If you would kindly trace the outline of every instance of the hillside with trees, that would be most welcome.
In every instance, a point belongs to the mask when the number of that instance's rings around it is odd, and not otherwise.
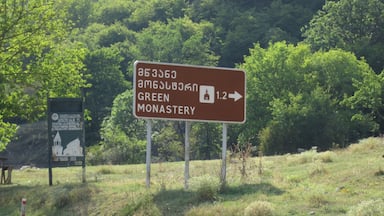
[[[138,60],[184,64],[238,68],[245,70],[247,78],[247,118],[245,124],[229,124],[228,137],[229,148],[236,144],[241,145],[251,144],[267,154],[280,154],[296,152],[298,148],[308,149],[316,145],[321,152],[332,148],[345,147],[362,138],[381,135],[384,131],[384,61],[381,51],[384,47],[384,0],[341,0],[335,1],[313,0],[264,0],[260,1],[240,0],[139,0],[135,1],[119,0],[50,0],[46,1],[30,0],[15,0],[0,2],[0,150],[16,142],[14,135],[20,124],[45,121],[46,97],[77,97],[85,92],[87,157],[89,163],[142,163],[145,159],[145,122],[134,117],[132,111],[132,97],[133,61]],[[155,161],[173,161],[184,160],[184,122],[155,120],[153,125],[152,152]],[[191,128],[191,159],[213,159],[221,157],[221,124],[194,122]]]

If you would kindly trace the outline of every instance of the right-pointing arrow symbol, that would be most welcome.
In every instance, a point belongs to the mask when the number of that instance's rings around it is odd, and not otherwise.
[[[229,93],[228,97],[234,99],[235,102],[242,98],[243,96],[239,93],[236,91],[233,92],[235,93]]]

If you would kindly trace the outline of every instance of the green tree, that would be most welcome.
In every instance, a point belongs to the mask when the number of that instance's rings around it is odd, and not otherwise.
[[[117,22],[110,25],[106,25],[97,23],[93,23],[76,36],[76,40],[83,42],[90,50],[95,51],[102,48],[112,48],[119,53],[120,57],[122,57],[120,63],[120,69],[124,76],[126,80],[132,80],[132,72],[131,68],[134,61],[139,56],[139,52],[136,48],[136,41],[137,33],[133,31],[128,29],[122,22]]]
[[[214,39],[210,37],[213,30],[212,24],[206,22],[198,23],[194,23],[188,18],[179,18],[181,19],[168,20],[168,23],[156,22],[150,23],[149,27],[142,30],[137,36],[137,48],[140,52],[140,58],[155,61],[159,61],[173,63],[180,63],[213,66],[217,65],[218,56],[215,55],[211,50],[210,42]]]
[[[92,86],[86,89],[86,108],[89,112],[89,120],[86,126],[86,137],[88,145],[96,144],[100,139],[99,129],[104,117],[108,116],[114,99],[117,95],[129,88],[129,83],[127,80],[127,61],[126,56],[121,54],[129,51],[124,50],[126,42],[132,37],[134,38],[134,33],[130,31],[124,26],[118,22],[108,26],[96,23],[89,26],[80,34],[76,35],[74,38],[84,43],[90,50],[86,57],[85,62],[87,69],[87,80]]]
[[[337,110],[340,116],[345,115],[344,120],[350,123],[340,124],[339,128],[344,127],[347,135],[344,142],[339,142],[339,144],[346,144],[355,141],[360,138],[375,135],[378,131],[380,122],[382,122],[382,118],[380,118],[380,109],[382,109],[381,99],[383,95],[382,75],[376,75],[369,65],[364,60],[359,60],[351,53],[340,50],[331,50],[326,52],[324,51],[314,53],[311,59],[306,66],[313,76],[316,77],[317,81],[328,93],[332,95],[332,98],[337,100],[338,106]]]
[[[380,0],[372,0],[364,1],[360,0],[348,1],[343,0],[339,1],[328,1],[323,8],[302,31],[306,42],[310,43],[315,50],[320,49],[327,50],[331,48],[336,47],[354,52],[358,56],[365,59],[374,70],[378,74],[383,72],[384,59],[381,53],[384,47],[384,2]],[[352,108],[358,107],[362,110],[357,111],[356,119],[365,119],[369,117],[370,121],[374,118],[376,123],[380,125],[380,131],[384,132],[384,120],[383,116],[384,110],[379,105],[384,97],[383,90],[377,90],[383,87],[377,83],[381,78],[377,79],[376,77],[370,78],[371,74],[364,78],[364,81],[359,80],[355,80],[353,85],[359,89],[355,96],[350,99],[349,104]],[[376,95],[381,93],[381,96]]]
[[[342,143],[346,133],[341,126],[345,123],[349,124],[347,120],[342,118],[343,116],[339,115],[334,112],[337,108],[334,100],[332,100],[330,95],[325,92],[322,88],[318,87],[312,91],[304,93],[298,93],[297,95],[289,94],[288,99],[276,99],[271,102],[272,119],[267,124],[259,133],[259,139],[262,150],[267,154],[271,154],[292,152],[296,152],[298,148],[309,149],[313,146],[318,146],[320,150],[325,150],[331,148],[333,143]]]
[[[81,72],[83,65],[82,61],[87,51],[80,45],[67,40],[70,32],[70,26],[67,17],[67,1],[60,1],[16,0],[14,1],[1,1],[0,6],[0,109],[1,122],[5,121],[17,123],[16,119],[21,119],[29,121],[35,120],[41,117],[45,114],[47,94],[51,97],[71,97],[80,95],[80,88],[85,87],[85,82]],[[5,131],[10,132],[5,137],[1,137],[2,142],[0,149],[5,146],[4,140],[9,140],[15,131],[15,126],[11,124],[1,123],[1,127],[5,127]]]
[[[118,128],[124,132],[128,137],[134,137],[138,139],[142,139],[145,140],[146,138],[145,121],[137,118],[133,114],[133,90],[127,90],[120,94],[114,99],[112,108],[110,116],[104,120],[103,125],[111,125],[111,128]]]
[[[241,143],[246,143],[250,142],[256,144],[258,143],[258,133],[272,118],[272,114],[270,109],[271,101],[275,98],[284,98],[288,99],[289,93],[297,94],[304,85],[304,74],[303,65],[306,59],[311,53],[308,46],[301,45],[296,47],[290,44],[281,42],[272,44],[268,49],[263,49],[258,43],[250,51],[250,55],[244,58],[245,62],[241,67],[247,72],[247,122],[244,124],[242,134],[240,137]]]
[[[10,142],[16,132],[17,128],[16,124],[12,124],[10,123],[4,122],[2,117],[0,114],[0,152],[4,150],[9,142]]]
[[[186,4],[184,0],[148,0],[144,1],[137,1],[135,4],[135,9],[129,19],[127,24],[131,29],[139,31],[144,28],[148,27],[150,22],[155,22],[157,21],[166,23],[168,19],[173,19],[180,18],[184,17],[184,9],[186,8]]]
[[[296,151],[297,148],[309,148],[316,145],[323,150],[330,148],[335,143],[344,146],[360,138],[372,135],[379,129],[373,113],[360,108],[371,107],[370,111],[379,112],[381,100],[376,98],[382,94],[382,84],[378,81],[370,82],[374,80],[379,80],[383,78],[375,74],[365,62],[357,59],[353,54],[341,50],[319,51],[315,53],[311,53],[309,45],[302,44],[295,46],[281,42],[270,44],[269,49],[264,49],[257,45],[251,50],[251,54],[245,58],[245,62],[241,67],[248,73],[247,90],[247,121],[241,136],[243,140],[251,140],[260,145],[266,153],[283,153]],[[362,83],[372,87],[370,93]],[[370,98],[364,99],[365,95]]]
[[[115,97],[110,115],[104,119],[100,132],[101,136],[101,140],[100,145],[95,145],[90,148],[90,153],[88,156],[90,162],[95,164],[100,163],[141,163],[145,161],[146,139],[145,122],[134,117],[133,114],[133,94],[132,90],[128,90]]]
[[[379,128],[379,132],[382,134],[384,131],[384,111],[383,107],[384,89],[384,74],[383,72],[377,76],[371,73],[367,72],[363,74],[363,79],[361,80],[353,79],[353,86],[358,89],[351,97],[345,100],[345,105],[354,111],[353,119],[357,121],[362,121],[366,123],[369,128],[375,129]]]
[[[140,32],[137,37],[137,49],[141,55],[139,59],[145,59],[164,62],[214,66],[217,64],[218,57],[211,51],[211,41],[216,39],[211,37],[214,33],[212,24],[206,22],[196,23],[187,18],[179,18],[181,19],[168,20],[168,23],[154,22]],[[170,137],[157,135],[158,138],[167,138],[168,145],[172,144],[172,148],[163,148],[165,141],[159,142],[160,146],[155,147],[162,151],[167,150],[168,152],[173,151],[173,157],[180,158],[180,151],[184,142],[183,134],[184,132],[184,127],[181,128],[179,122],[174,122],[171,124],[164,124],[165,128],[156,126],[156,122],[154,133],[169,133]],[[213,132],[215,127],[199,127],[203,130],[205,135],[199,141],[199,146],[204,143],[205,149],[196,150],[200,156],[207,158],[216,158],[218,152],[211,149],[215,149],[216,144],[214,140],[217,135]],[[205,150],[204,154],[200,153]],[[191,129],[194,130],[201,130],[199,129]]]
[[[148,26],[150,22],[158,21],[163,22],[167,22],[168,19],[184,17],[184,13],[183,9],[187,6],[184,0],[150,0],[142,1],[144,0],[136,1],[114,0],[104,0],[102,1],[98,1],[95,5],[94,19],[97,23],[101,23],[107,25],[111,25],[118,22],[124,23],[130,30],[139,31]]]
[[[259,41],[262,47],[266,47],[269,41],[276,41],[284,39],[294,43],[301,39],[298,29],[311,18],[312,14],[323,4],[325,0],[306,1],[302,0],[276,1],[259,1],[255,2],[246,0],[238,1],[200,0],[194,1],[168,0],[133,1],[113,0],[104,0],[91,3],[93,11],[89,19],[94,22],[85,29],[80,31],[79,38],[93,51],[103,48],[114,49],[122,57],[119,68],[123,73],[126,80],[132,80],[132,63],[137,59],[155,61],[214,66],[231,66],[242,61],[243,56],[248,53],[249,49],[254,43]],[[184,130],[177,121],[170,124],[164,124],[154,121],[154,134],[162,130],[172,135],[173,140],[166,140],[171,143],[183,143],[182,134]],[[257,137],[257,133],[251,130],[247,124],[231,127],[229,141],[235,144],[239,131],[243,132],[242,136],[250,141],[248,137]],[[217,126],[208,129],[209,134],[216,134]],[[259,110],[272,117],[271,111],[266,109]],[[266,123],[257,122],[253,125],[263,128]],[[296,79],[289,74],[283,78],[289,80]],[[252,132],[253,136],[244,135],[245,131]],[[195,130],[201,130],[207,132],[203,128],[195,126]],[[204,137],[198,141],[204,143]],[[89,89],[88,93],[92,93],[93,89]],[[265,107],[269,106],[267,99]],[[252,106],[247,109],[257,109]]]
[[[158,156],[161,161],[178,161],[184,157],[183,147],[183,143],[184,143],[182,139],[181,134],[177,133],[174,127],[178,125],[170,121],[164,122],[156,122],[156,127],[155,131],[152,136],[153,144],[153,154]]]
[[[93,9],[93,5],[92,0],[73,0],[70,4],[68,10],[68,16],[69,18],[72,22],[75,28],[86,28],[89,24],[91,21],[91,16]]]
[[[310,43],[315,50],[322,49],[339,48],[355,52],[357,56],[365,58],[377,74],[383,70],[384,60],[381,51],[384,47],[384,2],[381,0],[341,0],[339,1],[327,1],[323,7],[303,30],[303,34],[306,42]]]
[[[91,145],[100,141],[99,132],[103,119],[110,114],[110,112],[114,98],[127,89],[129,84],[124,78],[124,76],[120,69],[120,63],[122,59],[117,50],[112,48],[100,48],[88,54],[85,60],[85,64],[87,65],[88,83],[92,85],[87,91],[85,105],[90,112],[91,119],[87,124],[87,141]]]
[[[124,42],[118,41],[111,46],[115,48],[120,47],[120,53],[123,52],[121,48],[131,44],[127,53],[136,55],[136,59],[143,59],[160,61],[204,65],[216,65],[217,61],[217,57],[210,51],[210,36],[213,26],[208,23],[197,24],[192,22],[186,18],[169,20],[168,23],[156,22],[152,23],[146,28],[132,37],[127,38]],[[170,123],[165,123],[161,121],[155,121],[153,127],[154,139],[153,147],[155,156],[160,156],[168,160],[176,160],[181,159],[184,140],[183,135],[184,131],[184,127],[180,127],[179,122],[174,121]],[[124,122],[110,125],[117,130],[124,127]],[[104,124],[102,131],[106,128]],[[137,42],[132,44],[132,40]]]
[[[96,23],[102,24],[107,26],[112,24],[116,22],[122,22],[127,20],[132,14],[135,9],[135,5],[134,7],[135,2],[133,1],[117,0],[102,0],[94,3],[93,4],[94,11],[93,12],[93,22]]]
[[[195,22],[204,21],[212,22],[215,27],[215,35],[221,40],[213,46],[216,53],[221,56],[219,66],[233,67],[237,63],[242,63],[244,55],[248,55],[254,43],[259,43],[263,47],[267,47],[269,42],[274,42],[284,40],[294,43],[302,40],[300,28],[308,22],[316,11],[321,8],[324,0],[305,1],[301,0],[281,1],[282,0],[266,1],[230,1],[208,0],[201,0],[197,1],[193,1],[186,10],[186,14]]]
[[[191,142],[191,153],[193,158],[198,159],[209,160],[219,158],[221,151],[220,152],[222,140],[221,132],[221,128],[220,124],[214,123],[193,123],[191,129],[191,136],[195,137]]]

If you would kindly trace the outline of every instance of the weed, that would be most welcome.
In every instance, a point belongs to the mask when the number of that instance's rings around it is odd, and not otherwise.
[[[313,194],[315,195],[311,195],[308,200],[310,206],[316,208],[322,207],[323,206],[329,203],[326,198],[325,195],[321,194]]]
[[[161,215],[160,211],[153,202],[153,197],[154,196],[149,193],[144,193],[146,194],[140,194],[142,195],[136,197],[133,202],[129,202],[129,204],[127,205],[121,210],[120,215],[152,215],[154,216]]]
[[[52,204],[54,208],[59,209],[63,208],[71,204],[71,201],[70,196],[67,190],[65,189],[62,190],[58,191],[57,190],[57,194],[58,195],[54,196],[53,202]]]
[[[306,151],[299,154],[294,155],[290,155],[288,158],[287,157],[289,165],[296,165],[305,164],[314,161],[314,159],[317,153],[314,151]]]
[[[328,172],[327,170],[321,163],[317,162],[315,163],[314,163],[309,172],[309,174],[311,177],[319,175],[327,174]]]
[[[335,157],[336,157],[336,154],[335,153],[330,151],[328,151],[320,153],[315,156],[315,160],[317,160],[324,163],[329,163],[333,162]]]
[[[376,171],[374,175],[377,176],[384,176],[384,170],[380,168],[379,169],[377,172]]]
[[[310,168],[309,173],[311,177],[315,175],[324,174],[328,173],[328,171],[324,168],[323,163],[328,163],[333,162],[333,158],[336,157],[336,153],[330,152],[318,153],[314,151],[307,151],[300,154],[294,155],[290,155],[287,157],[288,165],[292,166],[293,165],[300,165],[310,163]]]
[[[192,178],[190,182],[191,188],[191,190],[195,191],[197,194],[197,199],[200,201],[214,201],[218,199],[218,193],[220,188],[220,184],[218,180],[218,179],[208,175],[204,175],[204,176]]]
[[[177,216],[186,215],[201,215],[224,216],[244,215],[246,207],[256,201],[268,201],[274,208],[273,215],[306,215],[311,214],[328,216],[339,215],[360,215],[368,215],[371,211],[375,213],[370,215],[384,215],[382,211],[383,205],[382,179],[384,175],[383,158],[384,146],[380,137],[378,143],[374,140],[362,141],[356,146],[331,152],[316,153],[311,151],[300,154],[280,156],[263,156],[263,172],[261,181],[256,179],[259,165],[259,157],[249,158],[247,162],[246,171],[250,182],[246,185],[241,180],[239,168],[243,165],[236,154],[237,163],[233,166],[228,167],[228,181],[224,191],[219,191],[220,160],[204,161],[191,161],[191,177],[202,176],[190,179],[190,191],[185,191],[183,185],[183,162],[164,162],[161,166],[153,165],[153,169],[150,188],[145,187],[145,164],[113,166],[87,166],[87,174],[92,181],[85,184],[80,184],[76,176],[79,171],[79,167],[53,168],[55,185],[51,187],[46,186],[47,169],[15,170],[12,174],[13,185],[0,185],[0,215],[18,215],[20,208],[20,198],[27,198],[28,202],[27,210],[29,215],[173,215]],[[98,181],[92,180],[94,175],[98,176]],[[166,187],[160,188],[165,183]]]
[[[349,151],[353,153],[362,152],[378,148],[382,143],[382,141],[383,140],[379,139],[372,137],[371,137],[359,141],[359,143],[350,145],[348,148]]]
[[[237,205],[231,206],[227,206],[223,207],[222,205],[215,205],[203,204],[196,207],[194,207],[192,208],[183,215],[188,216],[200,216],[204,215],[215,216],[230,216],[239,215],[239,211],[240,212],[243,210]]]
[[[291,184],[296,185],[302,181],[302,177],[301,177],[297,175],[290,175],[286,177],[286,181]]]
[[[272,216],[274,211],[273,208],[272,204],[266,201],[254,201],[245,208],[244,212],[244,216]]]
[[[98,171],[97,173],[99,174],[106,175],[110,174],[114,174],[116,172],[111,168],[113,167],[101,167]]]
[[[378,200],[373,200],[363,201],[359,204],[357,206],[353,206],[347,213],[347,216],[369,216],[384,215],[384,201],[380,199]]]
[[[243,145],[237,144],[233,146],[232,153],[231,155],[238,155],[239,159],[241,162],[241,167],[239,168],[240,170],[242,180],[245,180],[248,175],[247,172],[247,162],[250,157],[252,153],[252,144],[248,143],[249,144]]]
[[[55,209],[62,209],[75,203],[83,202],[84,201],[88,201],[92,195],[92,190],[85,186],[79,187],[65,186],[56,189],[51,196],[53,196],[53,203],[51,203],[52,207]]]

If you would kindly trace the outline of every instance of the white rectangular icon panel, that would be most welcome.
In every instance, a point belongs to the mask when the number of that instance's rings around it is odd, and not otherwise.
[[[213,104],[215,101],[215,90],[214,86],[202,85],[200,85],[199,90],[199,99],[200,103],[206,103]]]

